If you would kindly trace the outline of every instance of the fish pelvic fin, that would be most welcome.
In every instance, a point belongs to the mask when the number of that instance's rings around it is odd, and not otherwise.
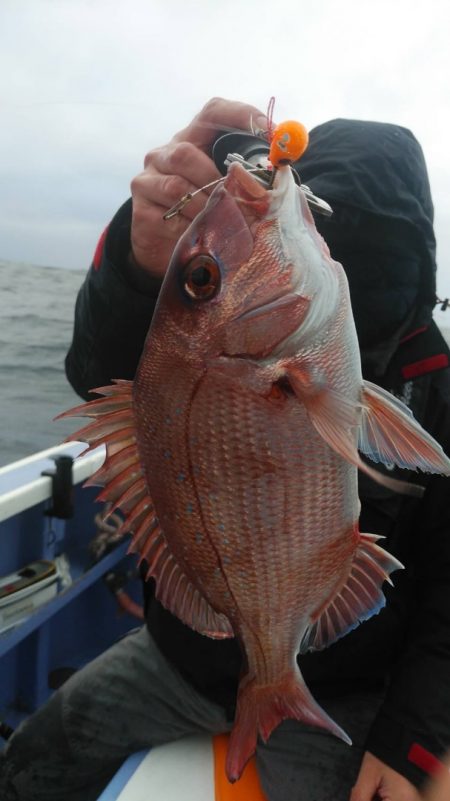
[[[226,774],[231,783],[239,779],[248,761],[256,750],[258,735],[266,742],[274,729],[284,720],[290,718],[321,728],[333,734],[350,745],[351,741],[347,735],[327,714],[314,699],[305,684],[299,670],[296,665],[292,672],[282,677],[276,684],[258,685],[254,679],[246,682],[245,677],[239,689],[235,722],[230,737],[226,763]]]
[[[354,402],[345,398],[343,394],[327,386],[325,382],[313,385],[307,372],[304,368],[288,365],[287,376],[298,399],[304,404],[312,424],[324,441],[339,455],[381,485],[397,493],[421,498],[425,490],[419,485],[396,479],[379,472],[364,462],[359,455],[357,444],[360,429],[363,425],[364,413],[363,403]],[[422,433],[419,425],[414,421],[417,430]],[[390,458],[387,463],[393,462]]]
[[[89,450],[102,444],[106,445],[106,457],[102,466],[85,482],[85,486],[103,486],[96,500],[109,502],[106,520],[117,508],[123,512],[124,519],[117,532],[117,536],[132,534],[129,552],[138,553],[140,563],[145,559],[148,565],[147,578],[153,577],[156,584],[156,596],[167,609],[196,631],[216,639],[235,636],[230,623],[226,616],[215,611],[188,577],[174,556],[159,525],[158,519],[148,488],[137,445],[132,400],[132,381],[116,381],[112,385],[93,390],[101,398],[79,405],[59,417],[80,416],[93,418],[93,422],[74,433],[69,439],[88,442]]]
[[[390,573],[404,567],[399,561],[376,543],[381,538],[375,535],[360,533],[358,546],[355,552],[349,576],[345,584],[325,607],[317,611],[313,617],[314,621],[305,634],[300,647],[301,653],[311,650],[321,650],[347,634],[361,623],[380,611],[385,606],[385,597],[381,587],[385,580],[392,585]]]
[[[360,451],[374,461],[386,464],[393,463],[400,467],[432,473],[450,475],[450,461],[439,444],[434,439],[415,419],[409,408],[394,396],[371,382],[365,381],[362,396],[362,419],[358,446]]]

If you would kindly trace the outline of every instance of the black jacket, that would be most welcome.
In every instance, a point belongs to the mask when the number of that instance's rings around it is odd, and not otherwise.
[[[311,132],[310,147],[298,166],[302,179],[335,207],[335,219],[316,220],[334,255],[347,265],[354,307],[369,301],[369,314],[363,315],[358,324],[365,376],[394,392],[408,404],[428,431],[450,452],[450,352],[430,316],[435,294],[435,246],[432,222],[433,211],[425,166],[420,148],[410,132],[396,126],[335,119]],[[385,546],[406,565],[406,570],[393,574],[394,588],[386,587],[387,607],[326,650],[307,654],[299,659],[302,673],[314,696],[326,706],[326,698],[359,689],[386,687],[386,696],[366,742],[366,749],[419,786],[425,775],[407,757],[414,742],[440,757],[450,743],[450,479],[412,474],[408,478],[426,487],[423,499],[394,495],[364,476],[360,476],[361,531],[385,535]],[[77,301],[73,342],[66,360],[67,375],[75,390],[87,399],[89,390],[118,378],[133,378],[158,294],[158,283],[144,295],[135,291],[127,280],[126,263],[130,245],[131,200],[118,211],[100,244]],[[147,624],[162,651],[200,691],[224,705],[232,717],[241,659],[235,640],[214,641],[197,634],[175,618],[154,599],[151,582],[145,591]],[[405,479],[405,470],[393,473]],[[375,249],[378,259],[369,262]]]

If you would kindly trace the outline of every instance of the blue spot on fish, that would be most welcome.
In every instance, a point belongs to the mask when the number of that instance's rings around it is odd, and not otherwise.
[[[225,529],[225,527],[223,523],[219,523],[217,527],[219,531],[224,531]]]
[[[203,541],[204,537],[202,532],[195,532],[195,539],[197,543],[199,543]]]
[[[193,510],[193,505],[192,503],[188,503],[186,506],[186,510],[187,514],[192,514]]]
[[[166,459],[170,459],[172,456],[172,454],[170,450],[165,450],[163,453],[163,457]]]
[[[184,482],[186,477],[184,473],[180,472],[177,476],[177,482]]]

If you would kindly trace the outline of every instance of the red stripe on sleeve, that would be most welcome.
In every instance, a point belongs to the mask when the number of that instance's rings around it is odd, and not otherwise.
[[[405,380],[408,380],[423,375],[436,370],[445,368],[449,366],[449,359],[447,354],[438,354],[438,355],[427,358],[402,367],[402,375]]]
[[[99,270],[101,264],[103,253],[104,246],[109,226],[107,226],[104,230],[99,239],[96,247],[93,259],[93,264],[95,271]]]
[[[423,747],[417,743],[413,743],[408,753],[408,760],[429,775],[435,775],[447,769],[444,763]]]
[[[426,332],[424,331],[428,330],[428,326],[425,325],[413,331],[408,334],[403,338],[400,340],[400,344],[402,344],[408,341],[421,333]]]

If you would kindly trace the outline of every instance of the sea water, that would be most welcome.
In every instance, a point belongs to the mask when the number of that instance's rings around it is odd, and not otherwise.
[[[52,421],[56,415],[81,401],[69,385],[64,372],[64,360],[71,341],[76,295],[85,275],[84,271],[19,264],[0,260],[0,466],[61,442],[80,420]]]

